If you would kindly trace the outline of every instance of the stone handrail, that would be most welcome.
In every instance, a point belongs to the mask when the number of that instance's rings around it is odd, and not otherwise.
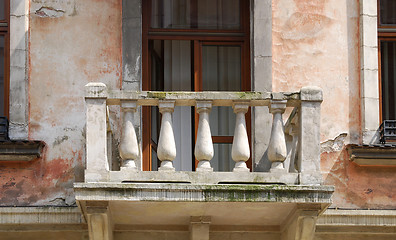
[[[314,87],[305,87],[298,92],[282,93],[260,92],[152,92],[148,91],[138,92],[119,90],[109,90],[103,83],[88,83],[86,87],[87,122],[86,143],[87,158],[86,181],[105,181],[110,168],[107,158],[106,139],[106,105],[121,105],[123,124],[119,149],[123,168],[132,169],[139,171],[139,147],[133,122],[133,118],[138,106],[158,106],[162,116],[157,152],[158,157],[161,161],[160,171],[174,171],[172,162],[176,156],[176,146],[173,134],[172,115],[175,106],[195,106],[199,117],[197,136],[194,153],[199,162],[196,172],[209,172],[213,171],[210,164],[213,154],[213,145],[210,130],[209,116],[212,106],[232,106],[236,117],[236,122],[231,155],[236,164],[232,172],[249,172],[246,163],[250,156],[250,151],[245,116],[249,107],[258,106],[267,106],[273,115],[273,121],[268,152],[268,157],[272,164],[270,173],[299,172],[300,184],[320,184],[321,180],[320,169],[320,105],[323,97],[321,89]],[[282,117],[286,107],[295,107],[285,129],[285,127]],[[285,130],[287,134],[293,137],[292,143],[288,145],[285,137]],[[292,146],[291,153],[287,146]]]

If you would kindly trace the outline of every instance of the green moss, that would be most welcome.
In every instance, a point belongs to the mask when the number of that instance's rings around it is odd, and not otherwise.
[[[253,92],[239,92],[237,93],[240,99],[244,99],[249,100],[253,99],[259,95],[261,93]]]
[[[282,197],[283,198],[291,199],[296,198],[296,190],[293,186],[281,185],[273,184],[275,185],[250,185],[227,184],[223,185],[207,185],[203,186],[203,194],[206,201],[218,201],[235,202],[239,202],[272,201],[282,201]],[[276,192],[280,191],[281,192],[280,196],[274,195],[274,191]]]
[[[206,185],[203,191],[205,197],[205,201],[214,201],[214,200],[218,201],[243,202],[247,201],[248,202],[252,202],[262,200],[263,195],[263,191],[270,190],[278,186],[270,185],[212,185]],[[270,193],[268,193],[268,200],[270,200]]]
[[[151,98],[155,98],[161,100],[165,99],[167,94],[166,92],[147,92],[147,97]]]

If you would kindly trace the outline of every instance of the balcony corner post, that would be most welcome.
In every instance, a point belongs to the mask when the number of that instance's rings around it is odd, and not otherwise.
[[[290,156],[289,168],[289,172],[297,173],[298,171],[297,161],[296,156],[298,154],[296,154],[298,146],[298,131],[299,129],[296,123],[292,122],[291,125],[290,132],[289,130],[289,135],[292,136],[292,141],[291,148],[292,148]]]
[[[108,173],[110,169],[109,163],[107,159],[107,135],[106,112],[107,88],[105,84],[101,83],[88,83],[85,87],[86,117],[86,159],[85,182],[91,182],[106,181],[108,177]]]
[[[234,112],[237,116],[236,117],[236,124],[234,133],[234,137],[232,145],[232,159],[236,162],[233,171],[236,172],[248,172],[249,168],[247,167],[246,162],[250,156],[250,150],[248,137],[247,132],[245,115],[249,108],[249,103],[243,102],[234,102],[233,105]]]
[[[271,167],[270,172],[277,172],[281,171],[281,172],[285,171],[283,164],[287,156],[287,150],[285,137],[284,126],[282,118],[282,114],[283,114],[286,108],[287,100],[271,100],[269,109],[273,116],[273,120],[271,132],[270,140],[268,148],[268,158],[272,163]]]
[[[136,162],[139,156],[139,148],[136,134],[135,129],[133,125],[133,118],[137,108],[137,101],[121,101],[121,107],[123,114],[123,125],[121,137],[120,145],[119,149],[122,160],[122,164],[121,168],[125,168],[138,170]]]
[[[176,147],[173,129],[172,118],[172,114],[174,110],[175,105],[175,101],[164,100],[160,100],[158,105],[160,113],[162,114],[160,134],[159,136],[157,156],[161,161],[161,165],[158,170],[161,171],[174,171],[173,162],[176,156]]]
[[[323,94],[321,89],[317,87],[305,87],[301,89],[300,94],[301,104],[299,112],[299,140],[298,159],[300,174],[300,184],[309,185],[319,185],[322,181],[322,176],[320,170],[320,109],[323,98]]]
[[[209,114],[211,110],[212,106],[212,101],[196,101],[196,108],[199,115],[199,122],[198,126],[197,137],[194,153],[196,158],[199,162],[196,171],[214,171],[210,164],[210,160],[214,157],[214,151],[209,121]]]

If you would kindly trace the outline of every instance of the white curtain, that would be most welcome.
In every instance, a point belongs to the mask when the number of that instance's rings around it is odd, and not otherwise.
[[[191,91],[191,54],[190,41],[166,40],[164,43],[164,91]],[[192,130],[191,107],[176,107],[173,114],[173,124],[175,139],[177,150],[177,155],[174,161],[174,166],[177,170],[188,171],[192,171]]]

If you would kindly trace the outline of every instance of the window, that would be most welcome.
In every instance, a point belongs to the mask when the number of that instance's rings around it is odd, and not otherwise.
[[[0,0],[0,116],[8,116],[9,83],[9,1],[5,0]]]
[[[143,2],[143,59],[143,90],[162,91],[250,91],[249,18],[249,0],[151,0]],[[215,171],[230,171],[234,167],[230,155],[235,116],[231,108],[221,107],[213,107],[210,116],[211,128],[215,152],[215,156],[211,163]],[[173,116],[173,122],[178,153],[174,162],[176,170],[192,170],[196,167],[193,155],[194,138],[197,126],[197,115],[192,107],[176,107]],[[160,114],[156,108],[143,107],[143,170],[155,170],[158,166],[158,161],[156,157],[156,145],[159,135]],[[229,159],[228,163],[225,159]]]
[[[396,1],[392,0],[379,0],[378,15],[378,30],[379,62],[380,69],[379,73],[381,94],[380,93],[381,111],[381,120],[396,120]]]

